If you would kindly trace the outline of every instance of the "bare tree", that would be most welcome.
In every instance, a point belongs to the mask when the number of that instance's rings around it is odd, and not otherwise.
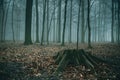
[[[25,27],[25,40],[24,44],[27,45],[32,44],[31,35],[31,28],[32,14],[32,10],[33,0],[27,0],[26,5],[26,14]]]
[[[71,0],[70,13],[70,25],[69,38],[69,43],[73,42],[71,41],[72,31],[72,10],[73,4],[73,0]]]
[[[79,29],[80,25],[79,27],[80,23],[80,10],[81,0],[79,0],[79,8],[78,13],[78,17],[77,30],[77,50],[78,50],[79,38]]]
[[[90,0],[87,0],[88,4],[87,11],[87,16],[88,28],[88,48],[89,48],[93,47],[91,45],[91,33],[90,20]]]
[[[66,23],[66,18],[67,8],[67,4],[68,0],[65,0],[65,7],[64,14],[64,18],[63,29],[62,40],[62,44],[60,45],[64,46],[65,36]]]
[[[1,10],[0,8],[1,16],[0,14],[1,22],[1,28],[0,26],[1,30],[1,34],[0,32],[1,35],[0,36],[1,40],[0,38],[1,43],[3,40],[3,31],[4,19],[5,10],[4,7],[4,0],[2,0],[0,1],[1,5],[0,3]]]
[[[56,36],[55,31],[56,26],[55,23],[56,25],[55,21],[56,22],[55,18],[56,18],[55,14],[56,16],[55,8],[56,10],[55,6],[56,8],[56,0],[54,0],[54,15],[53,28],[53,42],[57,41],[55,39],[55,34]]]
[[[49,0],[47,0],[47,44],[49,44],[49,36],[48,32],[49,24]]]
[[[38,0],[35,1],[36,5],[36,43],[39,43],[39,18],[38,5]]]
[[[112,20],[111,25],[111,41],[113,44],[114,40],[114,32],[113,34],[114,26],[114,0],[111,0],[112,6],[112,10],[111,8],[112,16],[111,14],[112,19],[111,22]]]
[[[85,15],[84,10],[84,0],[82,0],[81,3],[82,7],[81,5],[82,9],[82,13],[81,11],[82,15],[81,19],[82,17],[81,27],[81,42],[84,43],[85,42],[84,38],[85,40],[85,30],[84,32],[85,24],[84,26],[85,22],[85,21],[84,17],[85,19],[84,13]]]
[[[45,16],[46,4],[46,0],[44,0],[43,3],[43,21],[42,34],[41,41],[41,45],[43,45],[44,34],[45,22]]]
[[[12,17],[11,15],[12,19],[12,30],[13,38],[13,42],[15,42],[14,31],[14,20],[13,22],[14,15],[13,17],[14,13],[14,0],[13,0],[12,11]]]
[[[57,21],[58,27],[58,36],[57,34],[58,39],[57,42],[60,42],[61,40],[61,1],[63,0],[58,0],[58,17]]]

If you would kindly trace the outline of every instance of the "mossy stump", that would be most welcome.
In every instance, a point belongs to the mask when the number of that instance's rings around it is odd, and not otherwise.
[[[55,62],[58,66],[58,67],[55,72],[55,73],[58,72],[56,73],[61,72],[62,72],[67,65],[71,65],[75,66],[84,65],[90,68],[94,69],[95,66],[97,66],[97,63],[102,61],[103,63],[103,60],[96,57],[96,56],[89,54],[91,53],[86,52],[82,49],[77,50],[73,49],[75,50],[64,50],[59,52],[53,57],[55,61]]]

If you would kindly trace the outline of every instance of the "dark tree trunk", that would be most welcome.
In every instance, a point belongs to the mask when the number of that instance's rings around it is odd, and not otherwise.
[[[42,34],[41,41],[41,45],[43,45],[44,34],[45,22],[45,16],[46,4],[46,0],[44,0],[43,5],[43,21]]]
[[[80,10],[81,0],[79,0],[79,8],[78,13],[78,17],[77,30],[77,50],[78,50],[79,38],[79,29],[80,25],[79,27],[80,23]]]
[[[120,45],[120,0],[118,0],[118,42]]]
[[[49,24],[49,0],[47,2],[47,44],[49,44],[49,36],[48,32]]]
[[[113,29],[114,25],[114,0],[112,0],[112,11],[111,9],[112,13],[112,18],[111,31],[111,42],[114,43],[114,32],[113,34],[114,27]]]
[[[15,42],[14,29],[14,21],[13,20],[14,16],[13,18],[14,12],[14,0],[13,0],[12,11],[12,17],[11,15],[12,19],[12,30],[13,38],[13,42]]]
[[[32,14],[32,8],[33,0],[27,0],[26,5],[26,18],[25,22],[26,20],[25,25],[25,40],[24,44],[27,45],[32,44],[31,35],[31,28]]]
[[[61,0],[59,0],[58,3],[58,22],[57,20],[58,26],[58,40],[56,41],[61,42]]]
[[[89,48],[93,47],[91,45],[91,33],[90,20],[90,0],[88,0],[88,11],[87,16],[88,28],[88,48]]]
[[[82,27],[81,32],[81,42],[84,43],[85,43],[85,34],[84,30],[85,26],[84,23],[85,25],[84,21],[85,22],[84,16],[85,18],[84,13],[84,0],[81,1],[82,3],[81,2],[82,6],[82,18],[81,29]]]
[[[5,13],[4,6],[2,6],[2,19],[1,32],[1,42],[3,42],[3,37],[4,29],[4,25]]]
[[[71,4],[70,11],[70,25],[69,38],[69,43],[73,42],[71,41],[72,33],[72,10],[73,4],[73,0],[71,0]]]
[[[62,46],[64,46],[65,36],[66,23],[66,19],[67,7],[67,1],[69,0],[65,0],[65,5],[64,18],[63,28],[62,41]]]
[[[36,5],[36,43],[39,43],[39,18],[38,5],[38,0],[35,1]]]

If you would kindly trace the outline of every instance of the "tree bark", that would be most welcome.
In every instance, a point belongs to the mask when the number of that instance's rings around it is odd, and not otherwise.
[[[112,20],[111,27],[111,42],[114,43],[114,35],[113,31],[114,27],[113,29],[114,25],[114,0],[112,0],[112,11],[111,9],[112,14],[112,18],[111,22]]]
[[[77,30],[77,50],[78,50],[79,38],[79,29],[80,25],[79,27],[80,23],[80,10],[81,0],[79,0],[79,6],[78,10],[79,8],[78,13],[78,17]]]
[[[88,28],[88,48],[89,48],[93,47],[91,45],[91,33],[90,20],[90,0],[86,0],[88,1],[88,11],[87,16]]]
[[[62,44],[60,45],[64,46],[65,36],[66,23],[66,19],[67,7],[67,1],[69,0],[65,0],[65,5],[64,18],[63,29],[62,40]]]
[[[46,4],[46,0],[44,0],[43,5],[43,21],[42,34],[41,41],[41,45],[43,45],[44,34],[45,22],[45,16]]]
[[[31,35],[31,29],[32,15],[32,8],[33,0],[27,0],[26,5],[26,14],[25,27],[25,40],[24,44],[27,45],[28,45],[32,44]]]
[[[54,0],[54,15],[53,28],[53,42],[57,41],[56,40],[56,33],[55,35],[56,31],[56,20],[54,19],[56,18],[55,14],[56,16],[55,9],[56,3],[55,5],[56,1],[57,0]]]
[[[4,6],[2,9],[2,19],[1,32],[1,42],[3,42],[3,38],[4,28],[4,23],[5,13]]]
[[[12,17],[11,15],[12,19],[12,30],[13,38],[13,42],[15,42],[14,31],[14,20],[13,22],[14,15],[13,17],[14,13],[14,0],[13,0],[12,11]]]
[[[47,2],[47,44],[49,44],[49,36],[48,32],[49,24],[49,0]]]
[[[73,4],[73,0],[71,0],[70,13],[70,25],[69,38],[69,43],[73,42],[72,41],[71,39],[72,35],[72,10]]]
[[[36,43],[39,43],[39,18],[38,5],[38,0],[35,1],[36,7]]]
[[[118,0],[118,42],[120,45],[120,0]]]
[[[85,34],[84,30],[85,26],[84,23],[85,25],[84,21],[85,22],[84,16],[85,18],[84,13],[84,0],[81,1],[82,3],[81,2],[82,6],[82,18],[81,29],[82,27],[81,32],[81,42],[84,43],[85,43]]]
[[[58,38],[57,42],[59,42],[60,44],[61,40],[61,0],[58,0],[58,18],[57,22],[58,26]]]

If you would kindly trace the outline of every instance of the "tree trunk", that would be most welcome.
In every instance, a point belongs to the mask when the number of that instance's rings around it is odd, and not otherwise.
[[[78,17],[77,30],[77,50],[78,50],[79,38],[79,29],[80,25],[79,27],[80,23],[80,10],[81,0],[79,0],[79,8],[78,13]]]
[[[98,41],[97,39],[98,43],[100,40],[100,36],[99,38],[100,34],[100,30],[101,24],[100,25],[101,21],[101,13],[100,15],[101,5],[99,1],[99,12],[98,17],[99,15],[98,22],[98,31],[97,35],[98,33],[97,37]]]
[[[43,5],[43,21],[42,34],[41,41],[41,45],[43,45],[44,34],[45,22],[45,16],[46,4],[46,0],[44,0]]]
[[[36,43],[39,43],[39,18],[38,5],[38,0],[35,1],[36,5]]]
[[[62,44],[60,45],[64,46],[65,36],[66,23],[66,19],[67,7],[67,1],[69,0],[65,0],[65,5],[64,18],[63,29],[62,40]]]
[[[95,41],[96,43],[96,38],[97,34],[96,36],[97,32],[96,34],[97,30],[97,24],[96,26],[97,21],[97,18],[96,7],[95,8],[94,12],[95,14],[94,20],[95,22],[94,26],[95,30],[94,28],[95,32],[94,35]]]
[[[47,2],[47,44],[49,44],[49,36],[48,32],[49,24],[49,0]]]
[[[85,31],[84,33],[85,24],[84,26],[85,22],[84,24],[85,21],[84,16],[85,18],[84,13],[85,15],[84,10],[84,0],[81,1],[82,3],[81,2],[82,6],[82,15],[81,19],[82,17],[81,29],[81,42],[84,43],[85,43]]]
[[[118,0],[118,42],[120,45],[120,0]]]
[[[3,31],[4,25],[4,21],[5,11],[3,6],[2,11],[2,17],[1,30],[1,42],[3,42]]]
[[[31,35],[31,29],[32,15],[32,8],[33,0],[27,0],[26,5],[26,18],[25,22],[26,20],[25,25],[25,40],[24,44],[27,45],[32,44]]]
[[[88,11],[87,16],[88,28],[88,48],[89,48],[93,47],[91,45],[91,33],[90,20],[90,0],[88,0]]]
[[[57,0],[54,0],[54,23],[53,27],[54,25],[53,30],[53,42],[57,41],[55,39],[55,34],[56,36],[55,32],[56,30],[55,27],[56,29],[55,22],[56,22],[55,17],[56,19],[55,14],[56,16],[55,11],[55,1]]]
[[[111,42],[114,43],[114,32],[113,34],[114,27],[113,29],[114,25],[114,0],[112,0],[112,11],[111,9],[112,13],[112,18],[111,31]]]
[[[69,43],[73,42],[71,41],[72,33],[72,5],[73,7],[72,3],[73,5],[73,0],[71,0],[71,4],[70,11],[70,25],[69,38]]]
[[[11,15],[12,19],[12,30],[13,38],[13,42],[15,42],[14,31],[14,21],[13,20],[14,16],[13,18],[14,12],[14,0],[13,0],[12,11],[12,17]]]
[[[58,26],[58,38],[57,42],[59,42],[60,44],[61,40],[61,0],[58,0],[58,18],[57,22]]]

